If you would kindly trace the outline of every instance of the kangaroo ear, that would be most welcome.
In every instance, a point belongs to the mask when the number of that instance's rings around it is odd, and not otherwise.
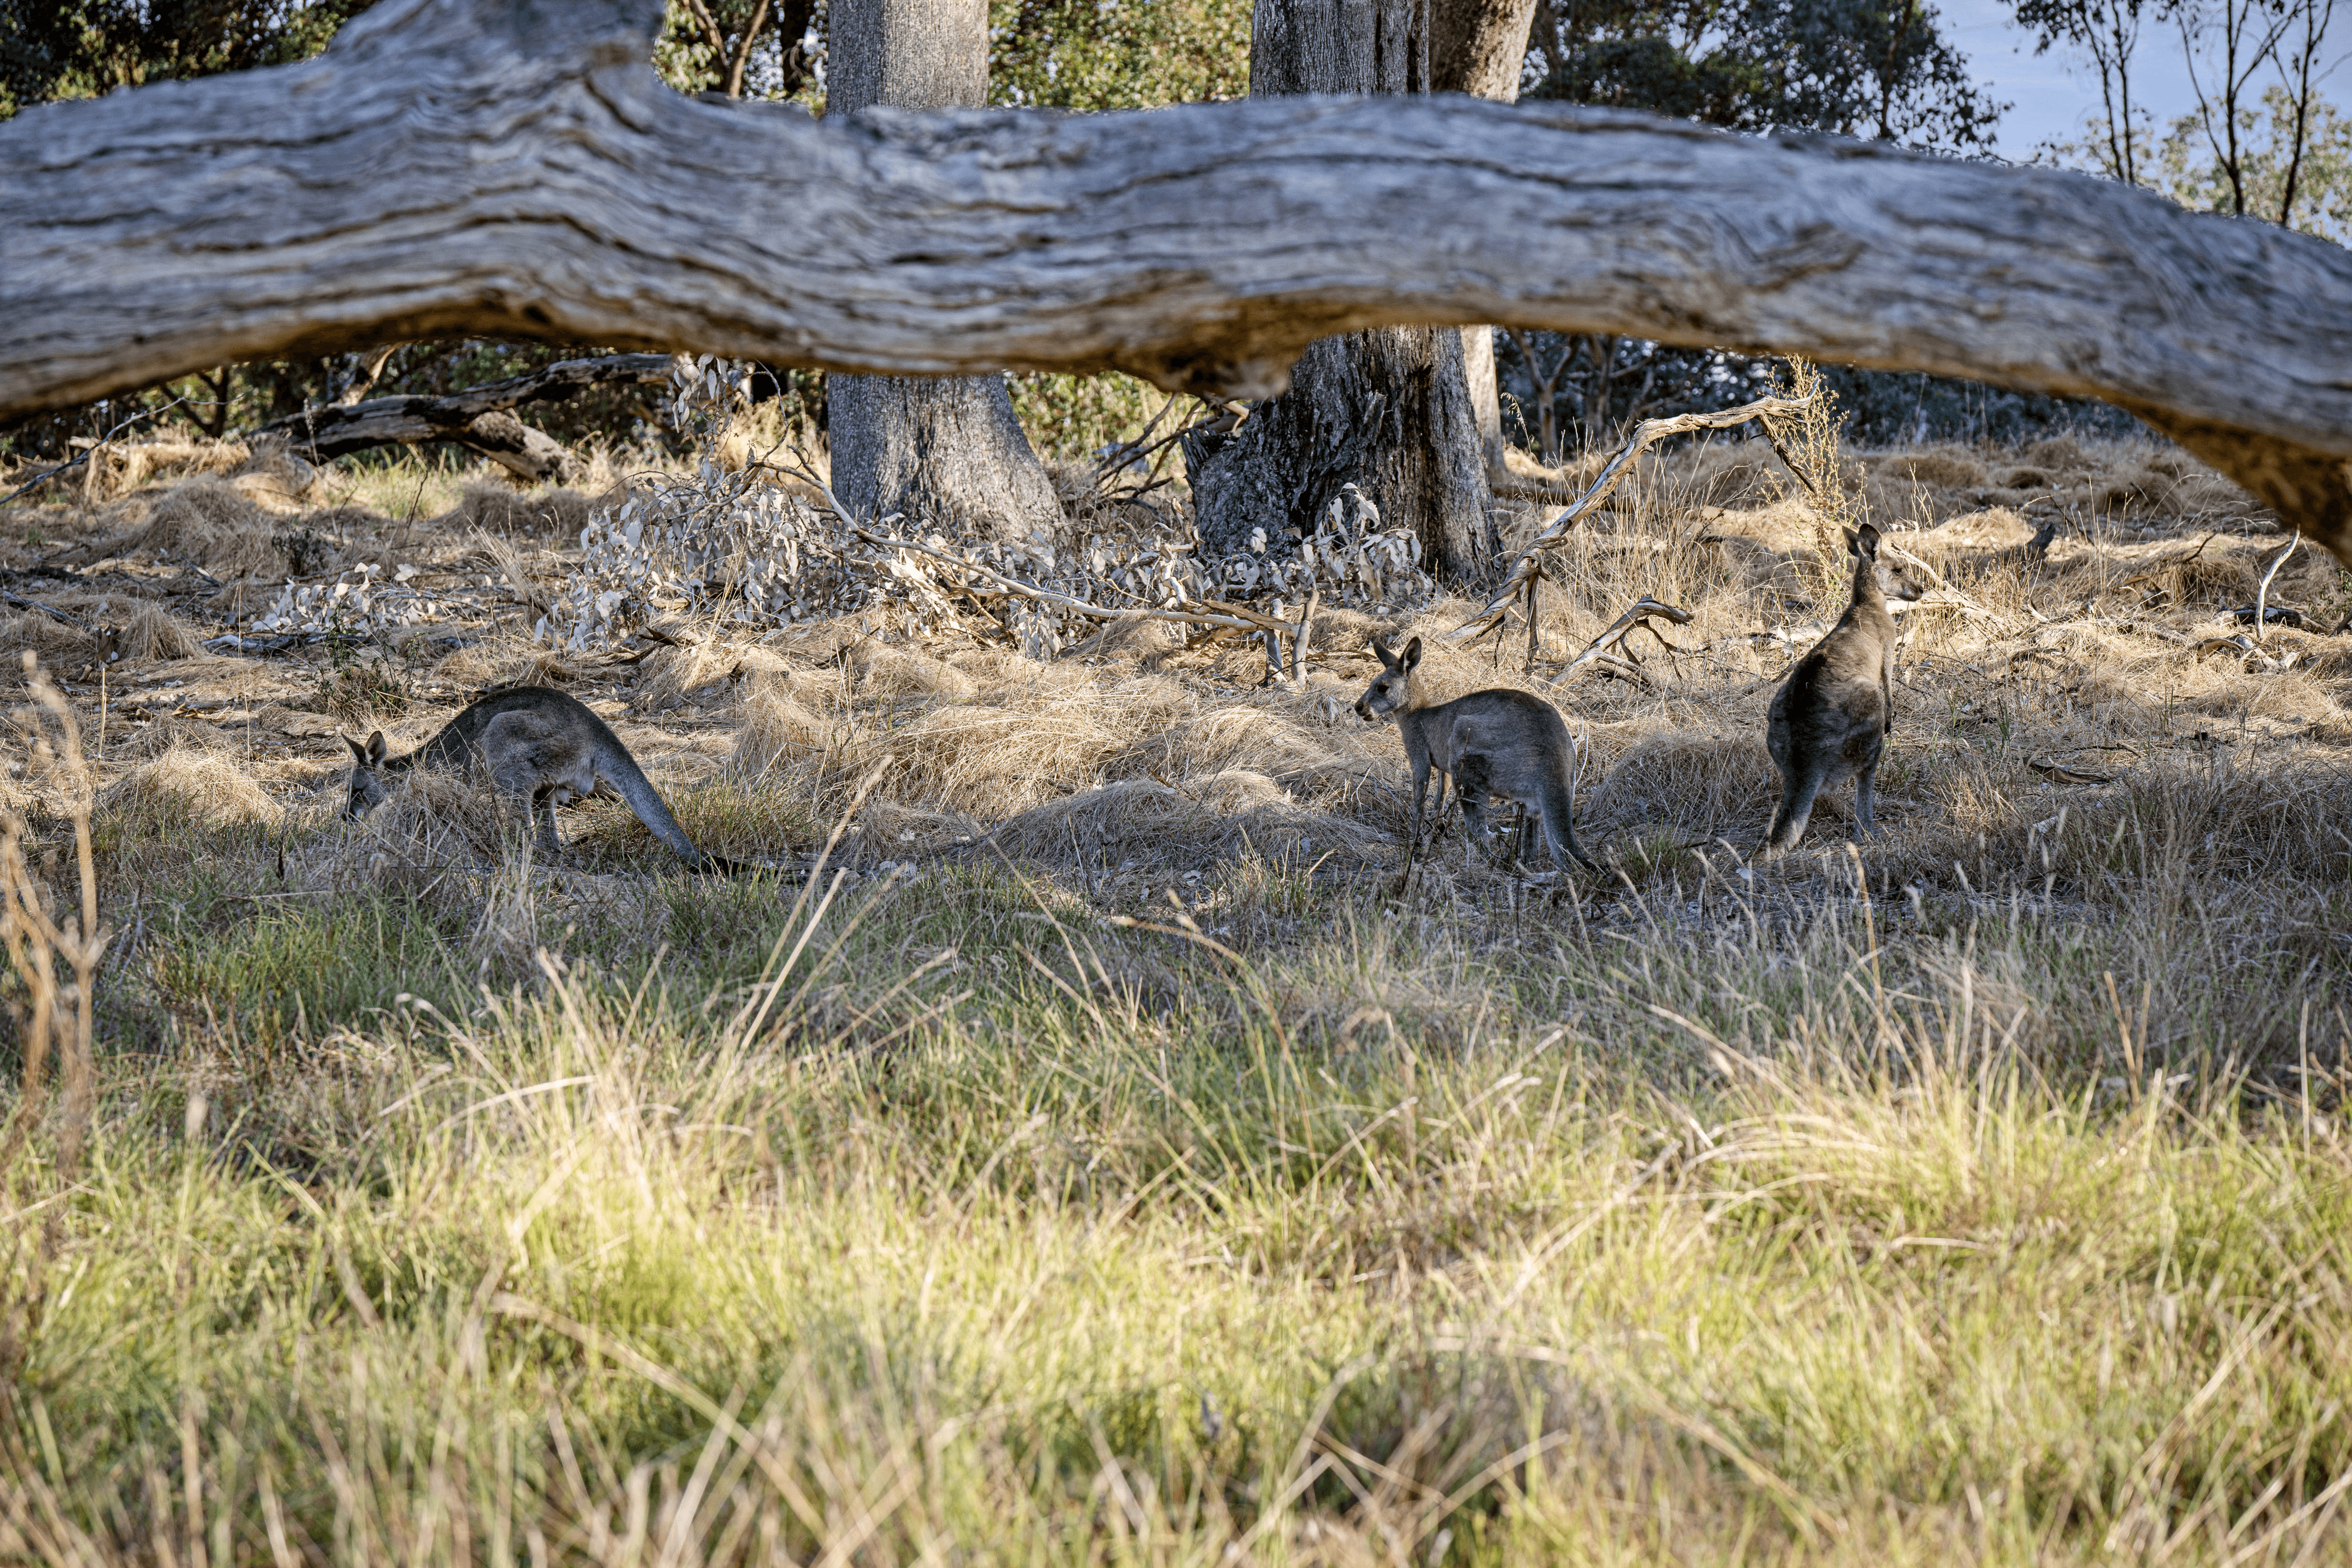
[[[339,737],[351,751],[357,765],[363,767],[368,766],[366,748],[362,742],[339,733]]]
[[[1397,667],[1398,660],[1392,651],[1376,635],[1370,639],[1370,647],[1386,668],[1392,670]]]
[[[366,745],[363,755],[367,765],[371,768],[380,767],[386,755],[388,746],[381,730],[373,732]]]
[[[1854,553],[1874,560],[1881,537],[1875,527],[1865,522],[1853,536],[1851,547]]]
[[[1416,667],[1422,658],[1423,647],[1421,639],[1417,635],[1408,643],[1400,662],[1401,667],[1409,672]]]

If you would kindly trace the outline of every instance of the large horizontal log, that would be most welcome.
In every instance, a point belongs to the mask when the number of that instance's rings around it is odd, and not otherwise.
[[[446,440],[485,454],[525,479],[572,478],[578,461],[560,444],[507,412],[531,402],[565,400],[591,385],[666,381],[672,361],[663,354],[626,354],[560,361],[541,370],[441,396],[397,395],[308,410],[262,425],[255,435],[279,434],[314,461],[390,444]]]
[[[1126,368],[1165,386],[1260,396],[1279,389],[1295,351],[1318,336],[1385,322],[1505,323],[1770,350],[2109,400],[2166,428],[2343,554],[2352,525],[2352,252],[2261,224],[2188,214],[2148,193],[2062,172],[1941,161],[1822,137],[1746,138],[1626,113],[1456,99],[1273,99],[1112,116],[878,111],[821,125],[796,110],[697,102],[664,89],[646,64],[659,0],[383,0],[311,62],[34,109],[0,127],[0,418],[76,402],[218,362],[461,332],[593,342],[902,373]]]

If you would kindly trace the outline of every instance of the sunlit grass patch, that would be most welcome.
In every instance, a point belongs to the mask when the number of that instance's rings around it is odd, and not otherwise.
[[[460,931],[415,901],[363,895],[323,896],[267,894],[256,895],[219,894],[200,915],[192,912],[159,925],[152,972],[160,998],[173,1010],[258,1040],[291,1033],[308,1038],[331,1026],[363,1023],[369,1012],[390,1009],[404,994],[415,994],[448,1007],[462,1001],[473,978],[455,961],[450,944]]]

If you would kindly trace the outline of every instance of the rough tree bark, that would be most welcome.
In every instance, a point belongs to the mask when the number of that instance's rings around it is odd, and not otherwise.
[[[1256,406],[1232,436],[1188,439],[1187,467],[1203,546],[1223,552],[1257,541],[1285,555],[1345,484],[1352,483],[1379,507],[1385,527],[1412,528],[1433,570],[1452,578],[1477,578],[1496,549],[1477,413],[1465,365],[1464,331],[1446,328],[1386,327],[1317,341],[1298,359],[1288,392]],[[1252,99],[1321,94],[1426,94],[1432,86],[1432,0],[1255,0],[1251,48]]]
[[[1064,517],[1050,479],[1020,429],[1002,374],[916,380],[835,372],[827,377],[827,419],[835,492],[855,515],[870,519],[898,514],[913,528],[939,526],[970,536],[1012,538],[1059,523]],[[985,103],[988,57],[986,0],[835,0],[829,37],[828,117],[886,105],[913,108],[971,107]]]
[[[2169,432],[2341,555],[2352,542],[2352,254],[2274,226],[2185,212],[2152,193],[2058,171],[1944,161],[1827,137],[1744,138],[1625,112],[1450,99],[1275,99],[1108,116],[873,111],[835,126],[780,107],[706,105],[667,91],[646,65],[658,0],[577,0],[561,12],[515,0],[379,0],[313,61],[31,109],[0,126],[0,419],[78,403],[234,361],[339,351],[401,339],[475,334],[679,350],[898,374],[1123,368],[1167,388],[1266,398],[1305,343],[1374,325],[1506,322],[1564,333],[1607,332],[1974,378],[2024,390],[2108,399]]]

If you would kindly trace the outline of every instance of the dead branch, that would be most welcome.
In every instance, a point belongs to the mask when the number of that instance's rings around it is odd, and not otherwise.
[[[254,436],[284,435],[299,454],[317,461],[387,444],[447,441],[478,451],[527,480],[574,477],[579,463],[560,443],[515,418],[509,411],[528,402],[564,400],[594,384],[660,382],[668,377],[670,358],[660,354],[625,354],[561,361],[541,370],[440,397],[394,396],[310,409],[259,427]]]
[[[2273,580],[2289,557],[2293,555],[2301,541],[2302,534],[2297,530],[2288,546],[2273,560],[2261,580],[2255,603],[2252,635],[2256,643],[2262,642],[2264,636],[2269,591]]]
[[[1731,428],[1756,419],[1795,413],[1810,401],[1772,396],[1728,410],[1649,420],[1640,424],[1588,487],[1518,553],[1500,587],[1478,614],[1445,635],[1450,642],[1467,642],[1499,627],[1509,611],[1512,599],[1525,592],[1530,622],[1535,619],[1540,555],[1561,547],[1569,534],[1609,497],[1646,446],[1664,437],[1693,431]]]
[[[1593,667],[1646,686],[1654,685],[1626,643],[1633,631],[1645,628],[1669,651],[1676,651],[1651,623],[1654,617],[1678,625],[1689,625],[1693,613],[1645,595],[1550,678],[1556,685],[1583,668]]]
[[[85,632],[95,634],[95,629],[83,620],[54,606],[0,590],[0,601],[22,609],[36,611]]]
[[[1327,334],[1390,323],[1503,324],[1769,350],[2110,401],[2156,423],[2333,549],[2351,531],[2352,254],[2306,235],[2181,210],[2149,192],[2052,170],[1936,159],[1824,136],[1742,136],[1622,111],[1457,98],[1273,98],[1129,114],[872,110],[838,119],[705,104],[666,89],[647,67],[656,10],[606,0],[564,6],[562,26],[525,25],[509,0],[391,0],[351,22],[314,60],[37,107],[0,125],[0,418],[75,404],[226,362],[468,333],[712,353],[894,374],[1125,368],[1169,388],[1262,397],[1280,389],[1297,350]]]

